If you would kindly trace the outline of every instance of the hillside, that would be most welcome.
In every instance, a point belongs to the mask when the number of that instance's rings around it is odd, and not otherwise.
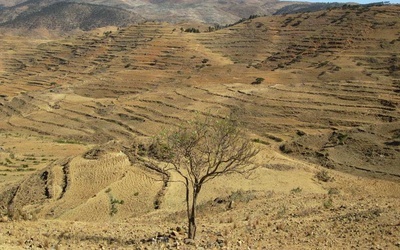
[[[203,1],[188,0],[174,1],[161,1],[131,0],[127,1],[117,0],[108,1],[98,0],[71,0],[67,1],[63,0],[31,0],[27,1],[0,1],[0,5],[8,7],[0,11],[0,23],[9,22],[9,26],[17,28],[37,27],[40,21],[40,26],[50,29],[54,29],[55,24],[62,27],[64,31],[73,29],[77,26],[81,26],[85,29],[90,28],[87,24],[92,21],[96,24],[92,26],[104,25],[104,21],[107,25],[119,25],[126,23],[128,14],[122,10],[129,11],[134,16],[133,20],[137,21],[135,15],[139,15],[147,20],[154,21],[164,21],[172,23],[188,22],[224,25],[234,23],[243,18],[247,18],[253,15],[271,15],[278,11],[284,7],[289,7],[285,12],[301,7],[304,11],[317,10],[320,8],[327,8],[334,5],[325,4],[325,5],[303,2],[296,4],[296,2],[288,2],[272,0],[234,1],[236,0],[218,1],[211,0]],[[100,10],[93,11],[86,23],[80,23],[88,17],[87,10],[88,7],[94,8],[100,8]],[[111,18],[115,19],[118,15],[123,16],[122,20],[116,21],[106,20]],[[105,19],[102,18],[108,15],[112,16]],[[113,12],[114,14],[106,13],[104,12]],[[99,12],[103,12],[98,17]],[[291,9],[290,6],[296,6]],[[66,20],[70,22],[63,22]]]
[[[400,40],[399,6],[361,7],[349,6],[319,12],[254,18],[215,32],[188,33],[178,24],[147,22],[101,33],[95,32],[58,40],[23,40],[18,37],[1,37],[0,49],[0,212],[22,222],[6,222],[0,236],[8,246],[63,245],[68,248],[111,247],[129,248],[138,247],[161,248],[165,242],[153,243],[150,237],[167,235],[170,245],[182,244],[183,232],[173,238],[169,229],[184,228],[182,186],[173,182],[164,187],[157,172],[146,167],[137,155],[137,148],[145,150],[154,135],[167,128],[175,127],[198,114],[221,116],[234,111],[243,121],[248,135],[262,150],[256,161],[261,166],[250,181],[236,175],[213,181],[200,195],[200,234],[197,246],[207,248],[225,246],[232,248],[267,246],[288,249],[344,248],[349,247],[395,249],[398,245],[400,214],[399,206],[400,176],[399,140]],[[124,204],[117,205],[118,212],[114,214],[112,199],[124,200]],[[323,169],[332,178],[324,179],[318,175]],[[231,199],[237,204],[232,210],[226,208]]]
[[[0,27],[11,29],[26,30],[44,29],[53,30],[63,32],[69,32],[73,30],[81,30],[86,31],[108,26],[114,26],[119,27],[145,20],[142,17],[129,11],[111,7],[97,5],[63,2],[55,3],[38,7],[36,1],[29,10],[18,14],[19,7],[12,10],[6,9],[2,12],[4,13],[11,12],[7,15],[3,13],[3,16],[11,15],[15,12],[14,17],[7,21],[3,22]]]

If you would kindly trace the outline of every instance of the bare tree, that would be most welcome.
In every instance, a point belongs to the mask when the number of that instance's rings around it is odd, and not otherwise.
[[[181,176],[186,189],[186,204],[188,223],[188,238],[194,239],[196,234],[196,208],[198,196],[204,184],[217,177],[235,173],[244,174],[249,173],[256,168],[251,159],[260,151],[255,148],[250,140],[246,139],[242,130],[236,121],[230,117],[225,119],[219,119],[208,116],[206,118],[190,121],[187,125],[177,129],[158,138],[157,143],[159,148],[163,153],[164,159],[168,164],[167,170],[175,171]]]

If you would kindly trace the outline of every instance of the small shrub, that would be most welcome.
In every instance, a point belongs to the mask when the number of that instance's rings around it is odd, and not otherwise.
[[[301,24],[301,21],[299,20],[295,23],[291,25],[294,27],[295,27]]]
[[[320,170],[322,171],[317,172],[315,176],[318,180],[325,182],[333,181],[335,179],[329,175],[328,171],[324,170]]]
[[[271,144],[267,142],[258,138],[252,140],[253,142],[262,144],[266,145],[270,145]]]
[[[283,139],[278,137],[274,135],[265,133],[264,136],[267,138],[272,140],[276,142],[283,142]]]
[[[277,213],[277,218],[282,218],[287,212],[287,208],[284,204],[279,210]]]
[[[104,34],[103,35],[106,37],[107,37],[113,32],[111,31],[106,31],[102,33]]]
[[[307,134],[303,131],[299,130],[298,131],[297,129],[296,134],[299,136],[303,136]]]
[[[254,82],[252,82],[253,86],[255,84],[260,84],[266,79],[262,78],[256,78]]]
[[[372,63],[370,64],[374,64],[378,63],[378,60],[376,58],[372,57],[368,58],[367,57],[367,62]]]
[[[292,148],[287,144],[283,144],[279,146],[280,151],[286,154],[289,154],[293,152]]]
[[[194,28],[192,27],[193,28],[188,28],[184,30],[184,32],[193,33],[200,33],[199,29]]]
[[[329,199],[324,201],[323,204],[323,205],[325,209],[328,209],[333,207],[333,201],[330,197]]]
[[[328,190],[328,194],[331,195],[336,195],[340,194],[340,190],[337,188],[331,188]]]
[[[264,166],[265,168],[274,170],[279,171],[289,171],[294,169],[294,167],[286,164],[265,164]]]
[[[348,135],[346,134],[339,133],[337,137],[340,145],[344,145],[345,142],[348,137]]]
[[[119,200],[112,197],[112,195],[110,195],[110,205],[111,203],[110,211],[110,215],[113,216],[118,212],[118,210],[117,205],[120,204],[120,205],[124,204],[124,200]]]
[[[231,192],[233,193],[229,196],[229,200],[232,201],[238,201],[247,203],[255,198],[255,196],[253,192],[251,191],[237,190],[239,191]]]
[[[298,187],[293,189],[292,188],[291,193],[298,193],[302,192],[302,188]]]

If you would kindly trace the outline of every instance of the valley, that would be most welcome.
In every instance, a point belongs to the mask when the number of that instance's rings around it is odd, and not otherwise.
[[[108,27],[62,38],[25,39],[10,35],[0,37],[0,213],[4,215],[0,237],[0,248],[9,249],[58,247],[62,249],[115,248],[196,248],[183,243],[185,224],[183,186],[173,182],[164,187],[158,172],[148,168],[138,157],[138,150],[149,146],[153,137],[163,131],[179,126],[197,115],[221,117],[233,113],[242,120],[248,136],[261,150],[255,162],[260,165],[253,180],[234,175],[215,180],[209,184],[200,197],[199,220],[201,231],[195,246],[204,248],[257,249],[267,246],[273,249],[359,248],[392,249],[399,247],[400,136],[400,40],[399,5],[367,7],[350,6],[314,12],[251,18],[229,27],[210,32],[205,25],[147,21],[124,27]],[[168,242],[154,242],[146,240],[158,234],[169,238]],[[190,27],[200,28],[200,33],[183,32]],[[325,173],[332,177],[323,181],[317,173]],[[178,227],[183,231],[174,237],[169,234]],[[231,199],[235,201],[234,209],[225,208]],[[112,200],[124,200],[116,206]]]

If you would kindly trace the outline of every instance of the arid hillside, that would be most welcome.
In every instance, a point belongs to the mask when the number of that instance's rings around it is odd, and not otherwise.
[[[135,23],[144,21],[144,18],[133,12],[119,8],[101,5],[95,5],[83,3],[77,3],[61,1],[47,0],[29,1],[23,4],[0,10],[0,28],[9,32],[20,33],[38,30],[47,30],[53,33],[57,32],[63,34],[81,30],[86,31],[102,27],[113,26],[120,27]]]
[[[138,148],[145,151],[152,137],[165,129],[178,126],[197,115],[223,116],[233,112],[242,120],[248,135],[261,150],[256,162],[261,166],[253,179],[247,180],[240,176],[231,176],[211,182],[200,196],[201,230],[197,246],[207,248],[227,246],[231,249],[271,247],[289,249],[343,248],[348,247],[397,249],[399,233],[400,156],[400,36],[400,6],[359,7],[352,6],[311,13],[254,18],[226,28],[210,32],[206,27],[200,27],[200,33],[183,32],[192,26],[155,22],[147,22],[123,28],[109,28],[57,40],[31,40],[8,36],[0,38],[0,213],[9,216],[2,221],[20,220],[24,221],[2,223],[6,230],[0,234],[6,248],[43,245],[85,249],[89,246],[142,247],[147,245],[156,249],[167,247],[166,242],[146,241],[156,235],[168,237],[170,246],[182,243],[185,222],[182,186],[174,182],[164,185],[156,169],[150,169],[137,156]],[[232,199],[238,204],[231,209],[225,209]]]
[[[124,17],[118,23],[114,20],[114,24],[108,19],[116,19],[116,13],[123,16],[127,15],[126,11],[130,12],[133,17],[140,16],[150,21],[163,21],[171,23],[187,22],[206,23],[209,25],[225,25],[235,23],[241,19],[256,15],[271,15],[279,11],[286,13],[292,13],[299,10],[303,12],[314,11],[344,5],[342,4],[321,4],[305,2],[280,1],[276,0],[258,0],[246,1],[228,0],[222,1],[208,0],[204,1],[190,0],[181,0],[177,1],[173,0],[160,1],[144,0],[38,0],[32,0],[10,1],[0,0],[0,24],[7,22],[7,26],[11,26],[21,28],[25,28],[38,25],[38,19],[42,19],[41,26],[54,30],[55,26],[60,25],[65,30],[70,30],[76,27],[83,26],[90,21],[95,23],[91,26],[99,27],[97,25],[108,21],[112,25],[119,25],[124,24]],[[86,15],[89,7],[97,9],[93,13],[91,20],[77,20],[71,17],[78,15],[83,19],[87,19]],[[115,14],[108,14],[111,12]]]

